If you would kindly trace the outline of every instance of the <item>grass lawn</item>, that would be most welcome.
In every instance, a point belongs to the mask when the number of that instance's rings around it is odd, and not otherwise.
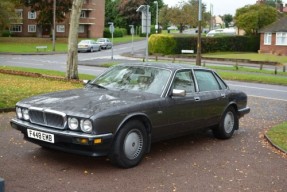
[[[52,51],[52,45],[53,47],[52,40],[49,38],[39,38],[9,37],[0,37],[0,44],[1,44],[0,48],[0,52],[21,53],[26,53],[37,52],[36,47],[37,46],[48,46],[47,51]],[[57,52],[66,52],[67,50],[67,39],[65,38],[57,38],[56,43],[56,47],[55,48]],[[114,44],[118,44],[130,42],[132,41],[131,36],[124,36],[126,37],[118,38],[114,38]],[[140,40],[145,38],[134,36],[134,41]],[[43,51],[45,50],[40,50]]]
[[[244,53],[240,52],[241,53],[227,52],[219,52],[217,53],[211,53],[201,55],[204,57],[214,58],[233,59],[248,59],[252,61],[266,61],[270,62],[270,61],[274,62],[283,63],[287,63],[287,56],[280,56],[269,54],[248,53]]]
[[[266,133],[267,137],[276,145],[282,149],[286,152],[287,152],[287,122],[285,122],[272,128]]]
[[[52,92],[61,90],[65,90],[77,88],[82,87],[82,83],[77,83],[69,82],[39,78],[26,77],[14,75],[0,74],[0,108],[13,108],[18,101],[24,98],[43,93]]]

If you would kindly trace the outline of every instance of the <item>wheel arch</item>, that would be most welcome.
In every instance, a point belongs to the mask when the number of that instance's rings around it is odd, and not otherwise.
[[[142,122],[147,132],[148,137],[147,140],[147,151],[145,152],[149,152],[150,151],[151,143],[151,139],[152,125],[150,120],[146,114],[142,113],[135,113],[137,114],[132,114],[123,119],[122,121],[117,128],[116,132],[115,133],[115,138],[116,138],[119,132],[124,126],[125,125],[129,122],[133,120],[136,120]]]

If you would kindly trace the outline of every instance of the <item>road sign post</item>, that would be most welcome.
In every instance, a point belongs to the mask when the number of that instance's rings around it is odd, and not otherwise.
[[[112,41],[111,54],[111,59],[113,60],[114,59],[113,56],[113,43],[114,45],[113,41],[114,27],[114,23],[112,22],[107,23],[110,25],[109,28],[109,30],[112,36]]]

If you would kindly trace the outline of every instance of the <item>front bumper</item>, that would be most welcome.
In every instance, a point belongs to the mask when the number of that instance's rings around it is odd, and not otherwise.
[[[238,110],[239,118],[244,116],[244,115],[249,113],[250,112],[250,108],[248,107],[246,107]]]
[[[112,143],[113,135],[112,133],[97,135],[87,134],[85,133],[75,132],[68,130],[62,130],[52,129],[37,125],[32,124],[28,122],[14,118],[10,122],[11,126],[16,129],[20,131],[24,134],[24,139],[41,146],[50,148],[63,151],[82,155],[95,156],[104,156],[108,154],[111,148]],[[30,129],[54,135],[54,143],[45,142],[37,139],[29,138],[27,133],[27,129]],[[84,139],[88,141],[88,142],[82,145],[79,141],[80,139]],[[98,144],[93,143],[97,139],[101,139],[102,142]]]

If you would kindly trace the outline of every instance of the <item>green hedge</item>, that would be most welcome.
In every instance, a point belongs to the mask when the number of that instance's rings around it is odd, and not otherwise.
[[[123,28],[115,28],[113,36],[116,38],[117,37],[122,37],[126,35],[127,35],[127,29]],[[104,37],[107,38],[111,38],[112,36],[109,30],[109,28],[105,28],[103,34]]]
[[[215,52],[256,52],[259,50],[260,38],[259,36],[226,36],[222,37],[202,37],[202,48],[201,53]],[[149,52],[153,54],[153,53],[168,54],[180,54],[182,50],[192,50],[197,51],[197,36],[183,35],[152,35],[149,39]],[[171,38],[175,44],[173,43],[171,47]]]

